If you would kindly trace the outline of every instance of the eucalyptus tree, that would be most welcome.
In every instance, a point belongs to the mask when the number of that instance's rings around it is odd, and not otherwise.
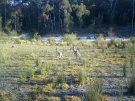
[[[11,16],[11,29],[16,30],[18,32],[22,31],[21,30],[22,24],[22,13],[20,7],[15,7],[12,9]]]
[[[83,24],[83,18],[85,15],[89,15],[90,13],[90,12],[82,2],[77,8],[76,15],[77,16],[79,21],[79,25],[82,26]]]
[[[40,19],[40,20],[42,27],[43,28],[47,31],[45,32],[49,32],[50,24],[52,24],[51,13],[53,9],[53,7],[51,5],[47,3],[47,4],[44,5],[43,8],[42,12],[39,19]]]
[[[64,30],[67,32],[69,32],[70,28],[73,23],[72,19],[73,21],[73,19],[71,15],[72,10],[70,2],[67,0],[61,0],[61,9],[63,12],[63,22]]]
[[[9,11],[10,13],[9,9],[10,11],[10,3],[9,5],[10,0],[0,0],[0,9],[2,20],[2,27],[5,28],[6,28],[8,23],[7,20],[9,16]]]

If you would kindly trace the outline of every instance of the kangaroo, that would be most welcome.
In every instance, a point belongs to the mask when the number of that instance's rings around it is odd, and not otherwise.
[[[73,46],[73,52],[76,57],[76,59],[82,60],[81,59],[81,55],[80,51],[78,47]]]
[[[63,56],[62,52],[56,48],[56,54],[58,58],[62,58]]]

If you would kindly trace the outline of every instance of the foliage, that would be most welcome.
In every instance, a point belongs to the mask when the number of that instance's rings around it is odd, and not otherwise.
[[[67,42],[69,45],[74,43],[77,39],[77,38],[76,34],[72,33],[73,34],[65,34],[63,40]]]
[[[40,67],[42,64],[40,59],[38,57],[35,61],[35,65],[36,67]]]
[[[65,83],[66,81],[66,77],[64,75],[60,75],[57,79],[57,83],[60,84],[61,83]]]
[[[34,72],[38,75],[45,75],[46,73],[46,71],[44,67],[40,67],[39,69],[36,70],[38,71]]]
[[[105,43],[105,39],[103,35],[101,33],[97,39],[97,46],[101,47],[102,48]]]
[[[110,2],[107,0],[101,0],[103,1],[97,0],[83,0],[83,3],[79,0],[60,0],[56,2],[55,0],[48,0],[46,3],[46,0],[42,0],[42,2],[39,0],[30,0],[32,1],[26,0],[15,0],[16,4],[13,4],[13,0],[9,0],[9,2],[7,2],[3,0],[1,0],[0,3],[1,5],[0,10],[1,8],[0,15],[0,30],[4,30],[5,32],[10,34],[9,32],[13,30],[14,30],[18,33],[23,32],[31,32],[29,33],[37,32],[42,34],[40,35],[44,35],[49,33],[60,32],[70,32],[75,28],[93,27],[97,26],[102,27],[101,25],[109,25],[114,26],[112,25],[121,26],[126,26],[130,24],[132,20],[133,16],[132,13],[132,9],[128,9],[128,8],[132,8],[131,5],[132,0],[122,0],[124,1],[118,0],[119,1],[115,4],[117,5],[111,5],[115,2]],[[109,13],[113,10],[111,9],[114,8],[113,13]],[[101,4],[103,5],[101,7],[100,3]]]
[[[134,45],[135,42],[135,37],[131,37],[130,40]]]
[[[38,32],[36,32],[33,37],[35,40],[39,40],[40,38],[40,36]]]
[[[132,74],[129,80],[129,91],[131,94],[135,95],[135,69],[132,69]]]
[[[20,76],[19,82],[20,81],[21,82],[25,82],[26,80],[26,73],[22,73]]]
[[[34,78],[35,70],[33,69],[29,69],[26,74],[27,76],[25,77],[29,80],[33,79]]]
[[[42,87],[43,91],[49,93],[49,94],[55,91],[54,86],[51,82],[50,84],[48,84]]]
[[[6,63],[7,60],[10,59],[10,55],[8,54],[8,50],[7,49],[3,47],[4,48],[0,49],[0,63]]]
[[[47,40],[48,43],[52,45],[56,42],[54,37],[49,37]]]
[[[97,80],[99,81],[95,81],[95,83],[90,87],[86,93],[86,101],[100,101],[100,97],[102,96],[102,85],[103,85],[101,80]]]
[[[111,39],[108,43],[108,47],[116,46],[116,41],[113,39]]]
[[[80,26],[82,26],[84,21],[83,22],[83,18],[85,15],[89,15],[90,12],[89,11],[83,3],[81,3],[77,8],[76,16],[78,17]]]
[[[62,91],[63,90],[67,90],[69,87],[70,86],[66,83],[62,83],[61,86]]]
[[[80,85],[84,85],[85,81],[86,76],[85,78],[85,72],[81,69],[80,69],[76,79],[77,83],[78,81]]]

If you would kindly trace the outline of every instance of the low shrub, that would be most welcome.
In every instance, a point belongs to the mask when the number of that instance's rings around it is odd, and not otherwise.
[[[85,81],[85,72],[81,69],[80,69],[78,74],[76,78],[75,77],[75,81],[79,83],[80,85],[84,85]]]
[[[42,88],[43,92],[45,92],[49,95],[54,92],[55,92],[54,84],[50,83],[51,84],[44,85]]]
[[[62,91],[63,90],[67,90],[69,87],[70,86],[66,83],[62,83],[61,86]]]
[[[63,83],[67,82],[66,81],[66,77],[64,75],[60,75],[59,77],[58,75],[57,82],[58,84]]]
[[[10,59],[10,55],[8,54],[8,50],[4,48],[2,49],[0,49],[0,63],[6,63],[7,60]]]
[[[100,34],[96,41],[97,42],[97,46],[100,48],[104,47],[106,42],[105,43],[105,39],[103,35],[101,34]]]
[[[35,65],[36,67],[40,67],[42,64],[40,59],[38,57],[35,61]]]
[[[135,43],[135,37],[131,37],[130,40],[131,43]]]
[[[33,69],[29,69],[26,73],[27,76],[26,77],[28,81],[34,78],[35,70]]]
[[[49,37],[47,40],[48,44],[53,45],[54,45],[56,41],[54,37]]]
[[[110,47],[114,46],[115,48],[116,44],[116,41],[112,39],[108,42],[108,47]]]
[[[45,75],[46,73],[46,72],[45,68],[41,67],[34,72],[38,75]]]
[[[90,87],[86,93],[86,101],[100,101],[100,99],[102,95],[102,90],[103,82],[102,81],[97,79],[93,85],[90,85]]]
[[[64,39],[63,37],[63,41],[67,42],[68,45],[74,44],[74,43],[77,39],[77,38],[76,34],[72,33],[73,34],[65,34]]]
[[[41,38],[41,37],[37,31],[33,36],[33,39],[38,40],[42,39]]]
[[[20,74],[20,76],[19,81],[23,83],[26,81],[26,73],[24,73]]]

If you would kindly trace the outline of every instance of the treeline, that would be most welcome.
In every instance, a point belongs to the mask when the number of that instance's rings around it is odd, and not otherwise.
[[[42,35],[50,33],[61,32],[68,32],[72,31],[73,28],[77,29],[82,29],[90,26],[94,28],[101,27],[102,25],[115,26],[125,26],[132,25],[134,28],[134,24],[135,20],[134,21],[135,11],[134,7],[135,1],[133,0],[0,0],[0,30],[2,30],[8,33],[12,30],[14,30],[18,32],[18,33],[23,32],[28,32],[32,33],[37,32],[41,34]]]

